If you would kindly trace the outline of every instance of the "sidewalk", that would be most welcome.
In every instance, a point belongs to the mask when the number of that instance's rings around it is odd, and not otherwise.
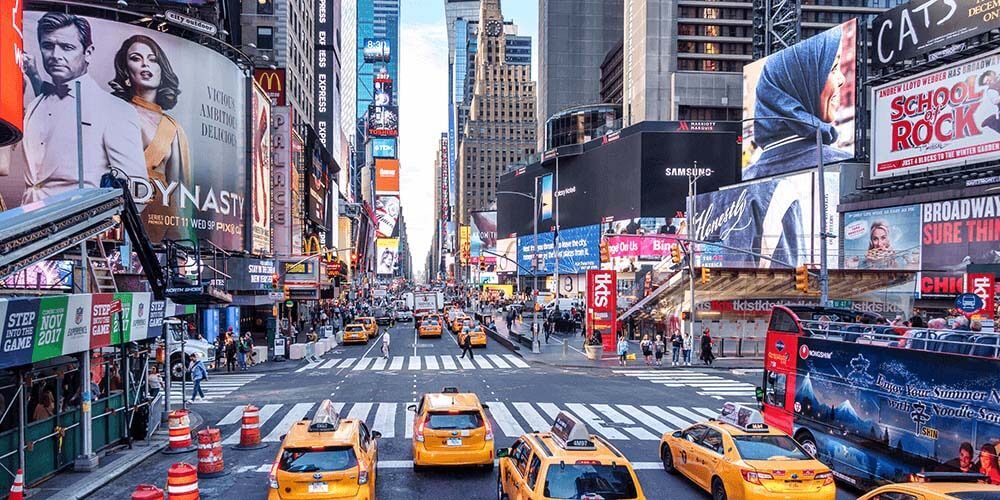
[[[605,353],[603,360],[588,360],[582,349],[583,337],[578,334],[556,334],[551,336],[547,345],[544,341],[544,336],[541,336],[540,353],[533,353],[531,349],[522,345],[517,353],[527,360],[547,365],[568,368],[585,368],[624,369],[619,365],[617,357],[612,353]],[[669,353],[667,353],[665,366],[655,367],[645,365],[637,341],[630,341],[630,352],[637,354],[638,359],[629,362],[625,369],[647,369],[670,370],[680,368],[691,368],[695,367],[721,369],[754,369],[763,367],[763,357],[719,357],[710,367],[695,360],[690,367],[669,367]],[[495,324],[498,334],[517,342],[508,332],[504,318],[500,315],[495,315]],[[530,335],[530,320],[513,326],[514,332]]]
[[[100,453],[99,467],[91,472],[76,472],[71,469],[57,474],[34,488],[26,489],[26,498],[57,500],[75,500],[84,498],[109,483],[125,474],[130,470],[168,446],[168,435],[163,423],[161,427],[148,441],[136,441],[131,449],[124,446]],[[190,410],[191,429],[193,434],[204,424],[204,420],[197,412]]]

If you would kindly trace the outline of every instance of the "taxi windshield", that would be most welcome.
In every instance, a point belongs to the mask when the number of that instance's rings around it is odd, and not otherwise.
[[[583,464],[553,464],[548,467],[544,488],[544,494],[545,498],[570,499],[576,499],[585,498],[589,495],[598,495],[602,498],[610,500],[615,499],[629,499],[637,497],[637,491],[631,475],[628,469],[622,466]]]
[[[438,322],[436,320],[432,319],[428,320],[424,320],[426,321],[424,323],[428,326],[438,326]]]
[[[740,455],[745,460],[764,460],[775,459],[806,460],[811,458],[794,440],[787,436],[779,435],[741,435],[732,437]]]
[[[433,412],[429,414],[426,426],[430,429],[439,430],[465,430],[476,429],[483,426],[483,420],[479,412],[473,411],[464,411],[466,412],[448,413],[437,413]]]
[[[347,331],[362,331],[365,329],[364,326],[360,325],[351,325],[346,328]]]
[[[279,470],[291,473],[330,472],[349,470],[358,466],[353,447],[341,447],[299,448],[289,448],[282,451],[279,466]]]

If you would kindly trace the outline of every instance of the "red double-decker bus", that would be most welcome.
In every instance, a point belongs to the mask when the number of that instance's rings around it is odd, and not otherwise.
[[[768,326],[761,402],[766,422],[792,435],[805,449],[832,468],[839,480],[865,490],[880,483],[906,481],[912,473],[926,471],[979,472],[980,462],[1000,449],[1000,334],[887,326],[878,316],[846,310],[805,306],[774,307]]]

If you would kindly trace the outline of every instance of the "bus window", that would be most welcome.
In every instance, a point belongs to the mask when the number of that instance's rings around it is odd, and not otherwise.
[[[784,408],[786,399],[786,389],[787,375],[768,371],[765,380],[765,402],[770,405]]]
[[[791,333],[798,333],[799,331],[795,321],[790,314],[779,308],[775,308],[772,312],[768,328],[771,331]]]

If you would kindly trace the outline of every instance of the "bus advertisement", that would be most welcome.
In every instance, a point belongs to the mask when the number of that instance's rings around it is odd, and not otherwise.
[[[912,473],[936,471],[978,472],[979,451],[988,448],[995,455],[1000,444],[1000,365],[996,335],[854,323],[857,312],[804,306],[776,307],[772,312],[766,340],[763,405],[766,422],[792,435],[804,448],[833,469],[838,479],[864,490],[883,483],[906,481]]]

